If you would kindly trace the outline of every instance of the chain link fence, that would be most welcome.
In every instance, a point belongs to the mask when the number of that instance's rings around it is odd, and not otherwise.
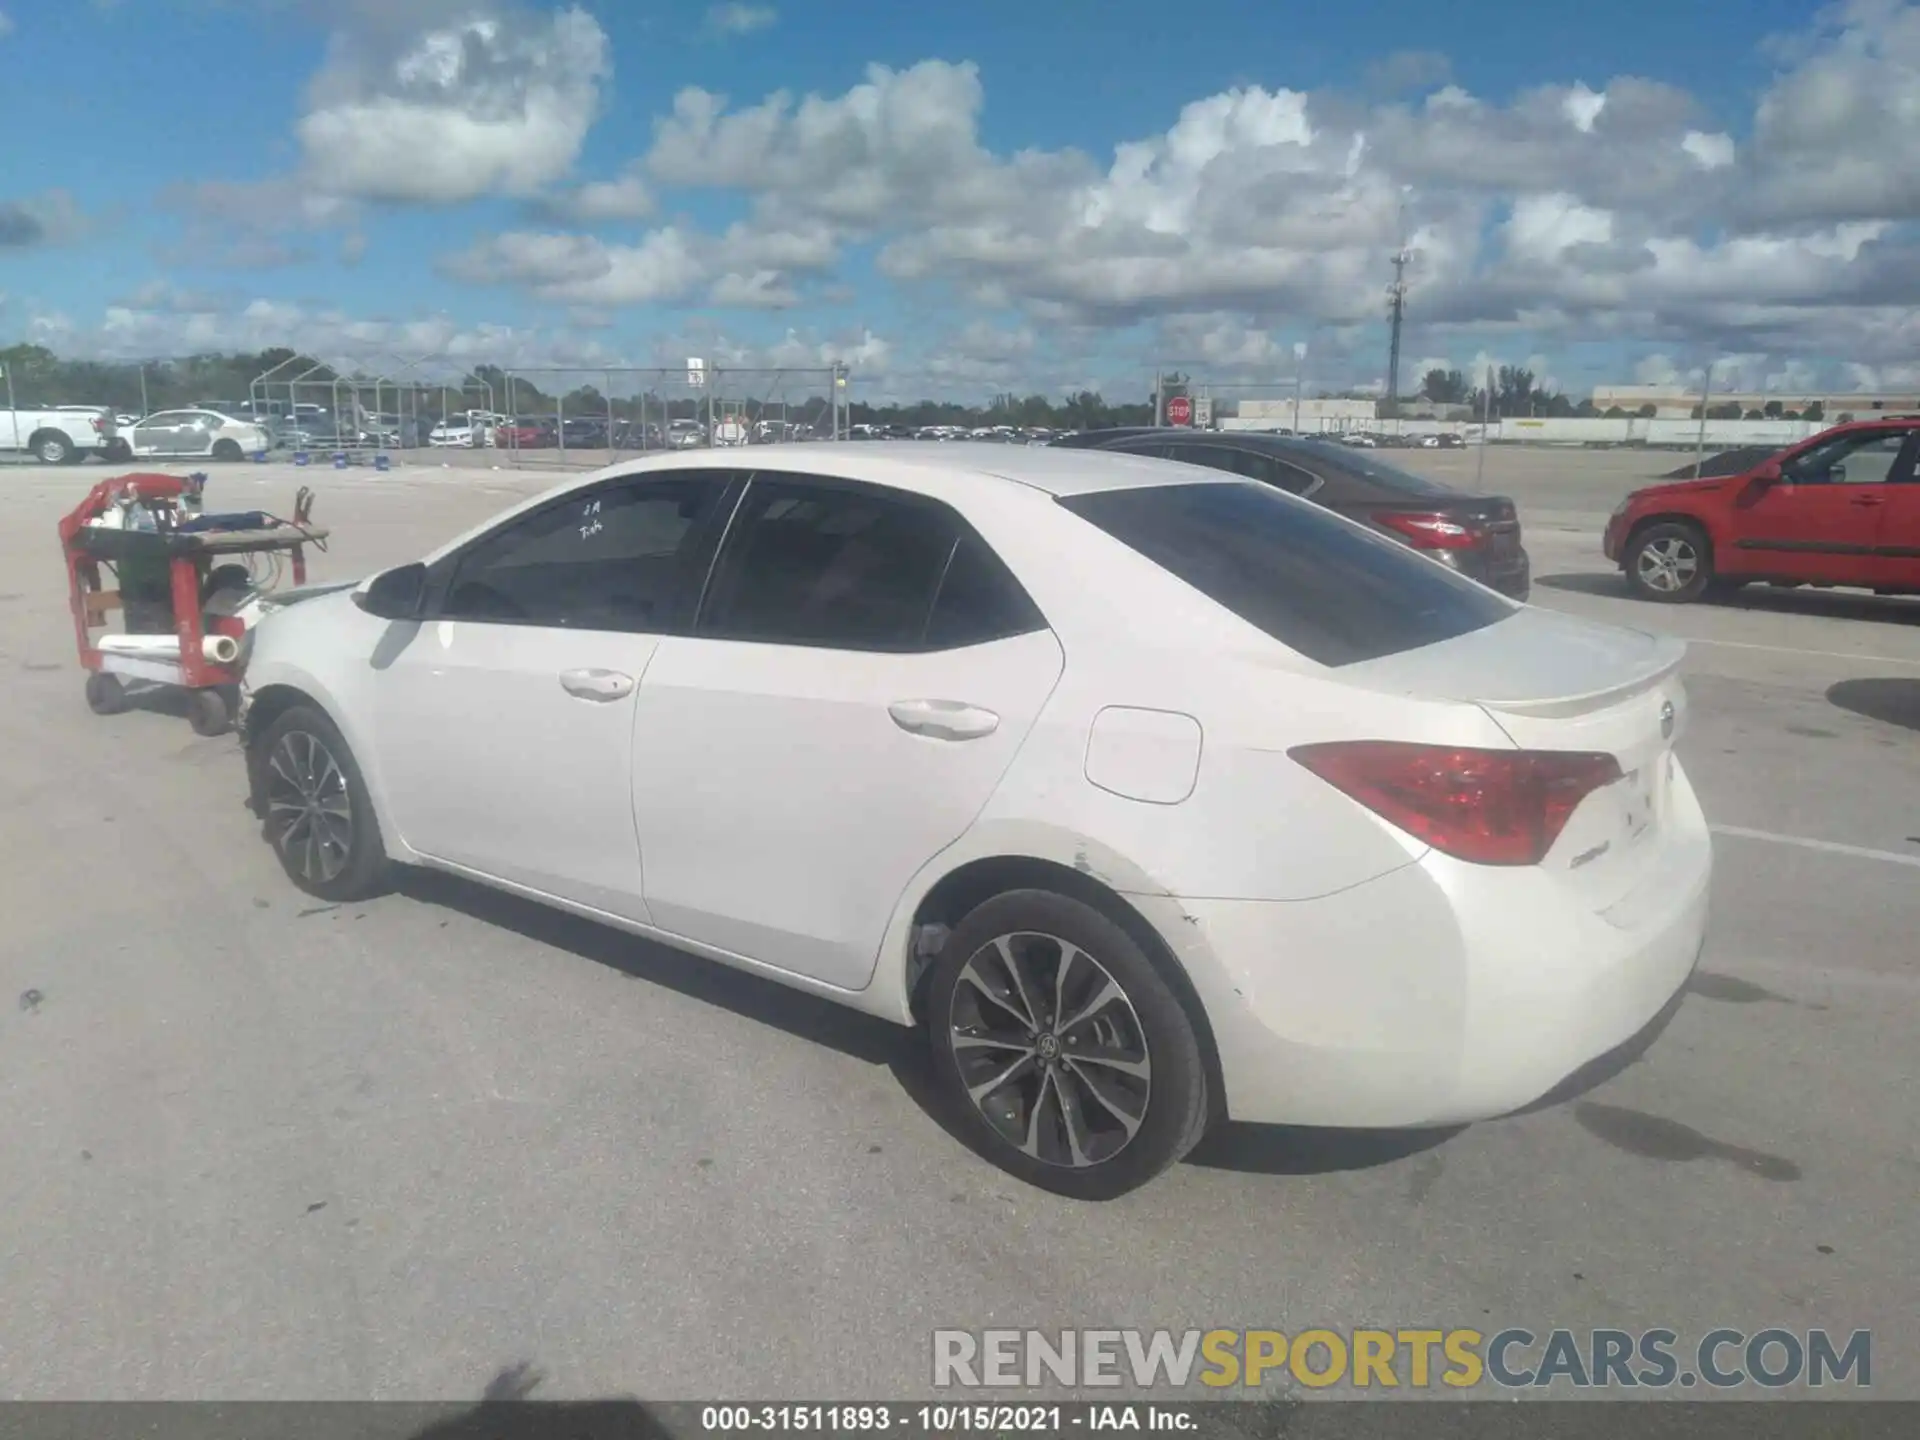
[[[845,438],[847,431],[847,369],[835,366],[800,369],[738,368],[692,365],[674,368],[608,368],[594,371],[522,368],[480,373],[491,382],[496,411],[470,417],[469,445],[494,449],[500,462],[520,468],[582,468],[611,463],[625,457],[661,451]]]

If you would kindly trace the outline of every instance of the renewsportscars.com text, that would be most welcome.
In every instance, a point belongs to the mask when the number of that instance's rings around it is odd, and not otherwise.
[[[1287,1384],[1381,1389],[1442,1387],[1684,1389],[1870,1387],[1872,1332],[1714,1329],[1689,1342],[1670,1329],[1553,1329],[1540,1332],[1514,1327],[1491,1332],[1462,1328],[1255,1330],[940,1330],[933,1335],[933,1383],[936,1388],[1098,1387],[1240,1389]]]

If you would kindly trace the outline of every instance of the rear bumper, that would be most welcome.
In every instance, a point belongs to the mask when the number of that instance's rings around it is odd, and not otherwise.
[[[1469,552],[1436,551],[1431,553],[1462,574],[1513,599],[1524,602],[1530,597],[1531,573],[1530,559],[1524,549],[1517,549],[1514,554],[1492,561],[1480,559]]]
[[[1430,853],[1419,862],[1342,893],[1308,902],[1177,901],[1183,921],[1168,935],[1201,993],[1220,1058],[1228,1115],[1242,1121],[1361,1128],[1441,1126],[1495,1117],[1527,1107],[1634,1041],[1669,1009],[1693,972],[1707,932],[1712,843],[1695,798],[1681,778],[1662,853],[1635,890],[1602,914],[1584,907],[1547,871],[1483,868]]]

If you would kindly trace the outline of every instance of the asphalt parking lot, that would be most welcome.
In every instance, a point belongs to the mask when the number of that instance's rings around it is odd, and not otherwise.
[[[1874,1394],[1920,1399],[1912,1300],[1920,1291],[1920,1126],[1913,1103],[1920,972],[1920,603],[1837,593],[1750,593],[1727,605],[1670,609],[1632,603],[1598,554],[1598,526],[1618,497],[1686,457],[1495,450],[1485,484],[1519,500],[1542,605],[1685,636],[1694,709],[1682,753],[1719,835],[1713,933],[1693,993],[1644,1059],[1578,1101],[1436,1137],[1232,1131],[1148,1189],[1106,1207],[1081,1206],[1025,1188],[974,1158],[922,1112],[915,1043],[895,1029],[520,903],[427,877],[369,904],[325,908],[285,882],[245,809],[235,740],[199,738],[163,707],[97,719],[83,705],[54,522],[105,469],[0,468],[0,914],[0,1398],[473,1398],[504,1368],[534,1366],[547,1396],[875,1398],[927,1394],[935,1327],[1474,1326],[1874,1330]],[[413,557],[553,479],[475,456],[374,471],[213,468],[209,507],[290,509],[296,483],[312,483],[333,540],[314,576],[346,578]],[[1471,485],[1474,452],[1394,452],[1390,458]]]

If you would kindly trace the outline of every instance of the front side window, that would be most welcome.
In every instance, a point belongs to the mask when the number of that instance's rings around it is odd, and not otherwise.
[[[1297,504],[1262,484],[1229,483],[1158,486],[1062,497],[1059,503],[1249,623],[1307,658],[1331,667],[1361,662],[1444,641],[1492,625],[1514,613],[1515,606],[1398,543],[1310,505]]]
[[[1895,467],[1912,431],[1896,430],[1848,434],[1815,446],[1793,458],[1782,467],[1783,478],[1796,485],[1835,484],[1884,484],[1896,478]]]
[[[754,478],[730,529],[698,621],[700,633],[713,637],[858,650],[914,650],[925,648],[935,598],[963,528],[957,516],[936,503],[871,488],[776,477]]]
[[[619,483],[596,487],[537,511],[476,542],[458,558],[440,612],[442,618],[615,631],[651,631],[671,626],[683,587],[683,561],[727,487],[727,475],[718,473]]]

